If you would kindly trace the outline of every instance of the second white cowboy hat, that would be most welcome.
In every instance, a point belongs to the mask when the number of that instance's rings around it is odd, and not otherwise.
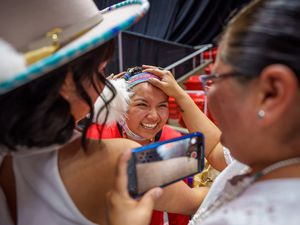
[[[145,14],[149,7],[148,0],[128,0],[99,11],[92,0],[31,0],[25,2],[21,0],[10,0],[1,3],[0,12],[0,50],[1,54],[0,59],[0,94],[3,94],[19,86],[27,83],[36,78],[65,64],[102,44],[113,37],[119,32],[127,28],[136,22]]]

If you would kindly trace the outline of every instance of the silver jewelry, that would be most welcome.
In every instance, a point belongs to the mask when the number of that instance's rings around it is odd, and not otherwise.
[[[257,116],[259,119],[263,119],[265,116],[265,111],[261,109],[261,110],[258,111]]]

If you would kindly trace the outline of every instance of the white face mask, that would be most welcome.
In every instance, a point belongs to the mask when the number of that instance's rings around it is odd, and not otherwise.
[[[96,101],[94,105],[94,115],[93,122],[100,124],[104,124],[105,116],[108,108],[109,113],[106,122],[106,124],[110,124],[118,121],[124,118],[128,109],[129,101],[130,101],[131,93],[132,92],[128,91],[128,87],[127,82],[123,79],[118,79],[116,80],[109,80],[109,81],[116,90],[116,95],[114,99],[107,105],[107,108],[104,107],[104,108],[99,115],[99,113],[100,109],[104,106],[105,106],[103,99],[107,101],[111,98],[113,94],[107,86],[104,87],[104,89],[101,94]]]

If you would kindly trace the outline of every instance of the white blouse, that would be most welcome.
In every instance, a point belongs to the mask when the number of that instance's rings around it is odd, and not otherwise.
[[[296,178],[290,179],[277,179],[258,182],[255,183],[246,189],[240,196],[225,204],[207,216],[202,222],[198,221],[199,215],[206,211],[207,207],[214,202],[222,191],[227,180],[239,174],[248,167],[234,160],[217,178],[214,182],[207,196],[189,224],[192,225],[269,225],[300,225],[300,219],[299,207],[300,197],[300,179]]]

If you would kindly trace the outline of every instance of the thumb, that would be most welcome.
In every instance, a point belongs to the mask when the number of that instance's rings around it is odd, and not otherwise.
[[[154,207],[155,201],[161,196],[163,191],[162,190],[161,188],[154,188],[152,189],[145,194],[142,198],[139,203],[139,205],[141,205],[147,208],[152,210]]]

